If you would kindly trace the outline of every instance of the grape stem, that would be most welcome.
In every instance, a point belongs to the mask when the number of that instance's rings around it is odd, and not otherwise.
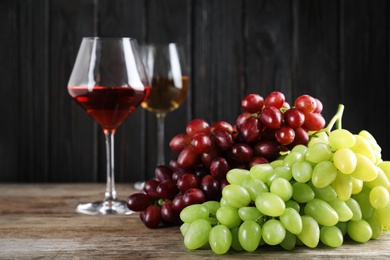
[[[342,117],[344,110],[344,106],[343,104],[339,104],[338,108],[335,115],[333,117],[329,122],[327,126],[327,127],[320,131],[324,131],[327,132],[329,134],[334,126],[335,126],[335,129],[342,129]]]

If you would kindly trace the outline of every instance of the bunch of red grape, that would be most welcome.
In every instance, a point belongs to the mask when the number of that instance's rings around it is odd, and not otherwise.
[[[253,165],[270,162],[278,158],[281,151],[288,151],[298,144],[307,144],[309,140],[309,131],[316,131],[322,129],[325,125],[325,120],[321,114],[322,104],[319,100],[308,95],[299,96],[292,107],[286,102],[284,94],[275,90],[265,98],[257,94],[250,94],[242,99],[241,106],[244,111],[238,117],[234,125],[224,121],[219,121],[211,125],[202,119],[194,119],[186,125],[186,133],[179,134],[172,138],[169,144],[171,150],[178,153],[178,157],[170,161],[169,165],[158,165],[155,170],[155,178],[145,182],[143,190],[128,197],[127,205],[130,210],[140,212],[140,218],[146,227],[155,228],[162,224],[176,224],[179,220],[179,214],[184,207],[194,204],[199,204],[209,200],[220,201],[222,188],[227,185],[226,174],[232,168],[250,169]]]

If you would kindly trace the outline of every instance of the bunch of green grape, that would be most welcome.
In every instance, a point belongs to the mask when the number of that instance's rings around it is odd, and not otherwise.
[[[186,248],[193,250],[209,244],[215,254],[224,254],[230,250],[245,251],[252,252],[263,245],[278,245],[287,250],[292,250],[297,245],[304,245],[313,249],[320,243],[330,247],[338,247],[342,245],[346,236],[359,243],[363,243],[381,236],[383,230],[390,228],[390,201],[389,197],[390,181],[390,161],[383,161],[381,157],[381,149],[372,135],[364,130],[357,134],[353,134],[347,130],[341,128],[341,117],[343,106],[325,129],[312,134],[308,146],[298,145],[278,159],[269,163],[256,165],[249,169],[232,169],[227,174],[228,185],[223,188],[221,201],[208,201],[202,204],[191,205],[182,210],[180,217],[183,222],[180,228]],[[332,131],[334,123],[339,123],[339,128]]]

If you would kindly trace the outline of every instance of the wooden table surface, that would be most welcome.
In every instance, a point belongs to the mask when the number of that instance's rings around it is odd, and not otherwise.
[[[286,251],[278,247],[260,248],[253,253],[239,252],[232,251],[225,255],[221,256],[216,255],[209,249],[190,251],[184,247],[183,240],[178,227],[172,227],[151,230],[145,227],[139,219],[138,213],[125,216],[88,216],[76,213],[75,208],[78,203],[99,199],[103,196],[104,184],[0,184],[0,259],[144,259],[148,258],[169,259],[239,259],[248,258],[271,259],[290,259],[291,257],[303,259],[390,259],[390,235],[385,233],[378,239],[362,244],[347,242],[336,250],[321,246],[315,249],[310,249],[302,246],[290,251]],[[123,199],[135,192],[131,184],[118,184],[117,189],[119,197]]]

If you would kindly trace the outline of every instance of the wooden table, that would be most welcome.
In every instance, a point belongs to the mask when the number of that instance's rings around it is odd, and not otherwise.
[[[0,259],[130,259],[143,259],[148,258],[171,259],[224,259],[228,258],[237,259],[249,258],[270,259],[289,259],[293,257],[297,259],[357,259],[390,259],[390,235],[386,233],[378,239],[362,244],[347,242],[342,246],[336,249],[332,249],[321,246],[315,249],[309,249],[305,247],[298,247],[292,251],[286,251],[278,247],[261,248],[252,253],[240,252],[231,252],[223,256],[216,255],[209,249],[191,251],[186,249],[183,244],[183,240],[178,227],[163,228],[151,230],[145,227],[141,222],[137,213],[132,215],[124,216],[88,216],[75,213],[75,207],[78,203],[98,199],[103,196],[104,184],[0,184]],[[119,184],[117,188],[119,195],[123,199],[135,192],[131,184]]]

